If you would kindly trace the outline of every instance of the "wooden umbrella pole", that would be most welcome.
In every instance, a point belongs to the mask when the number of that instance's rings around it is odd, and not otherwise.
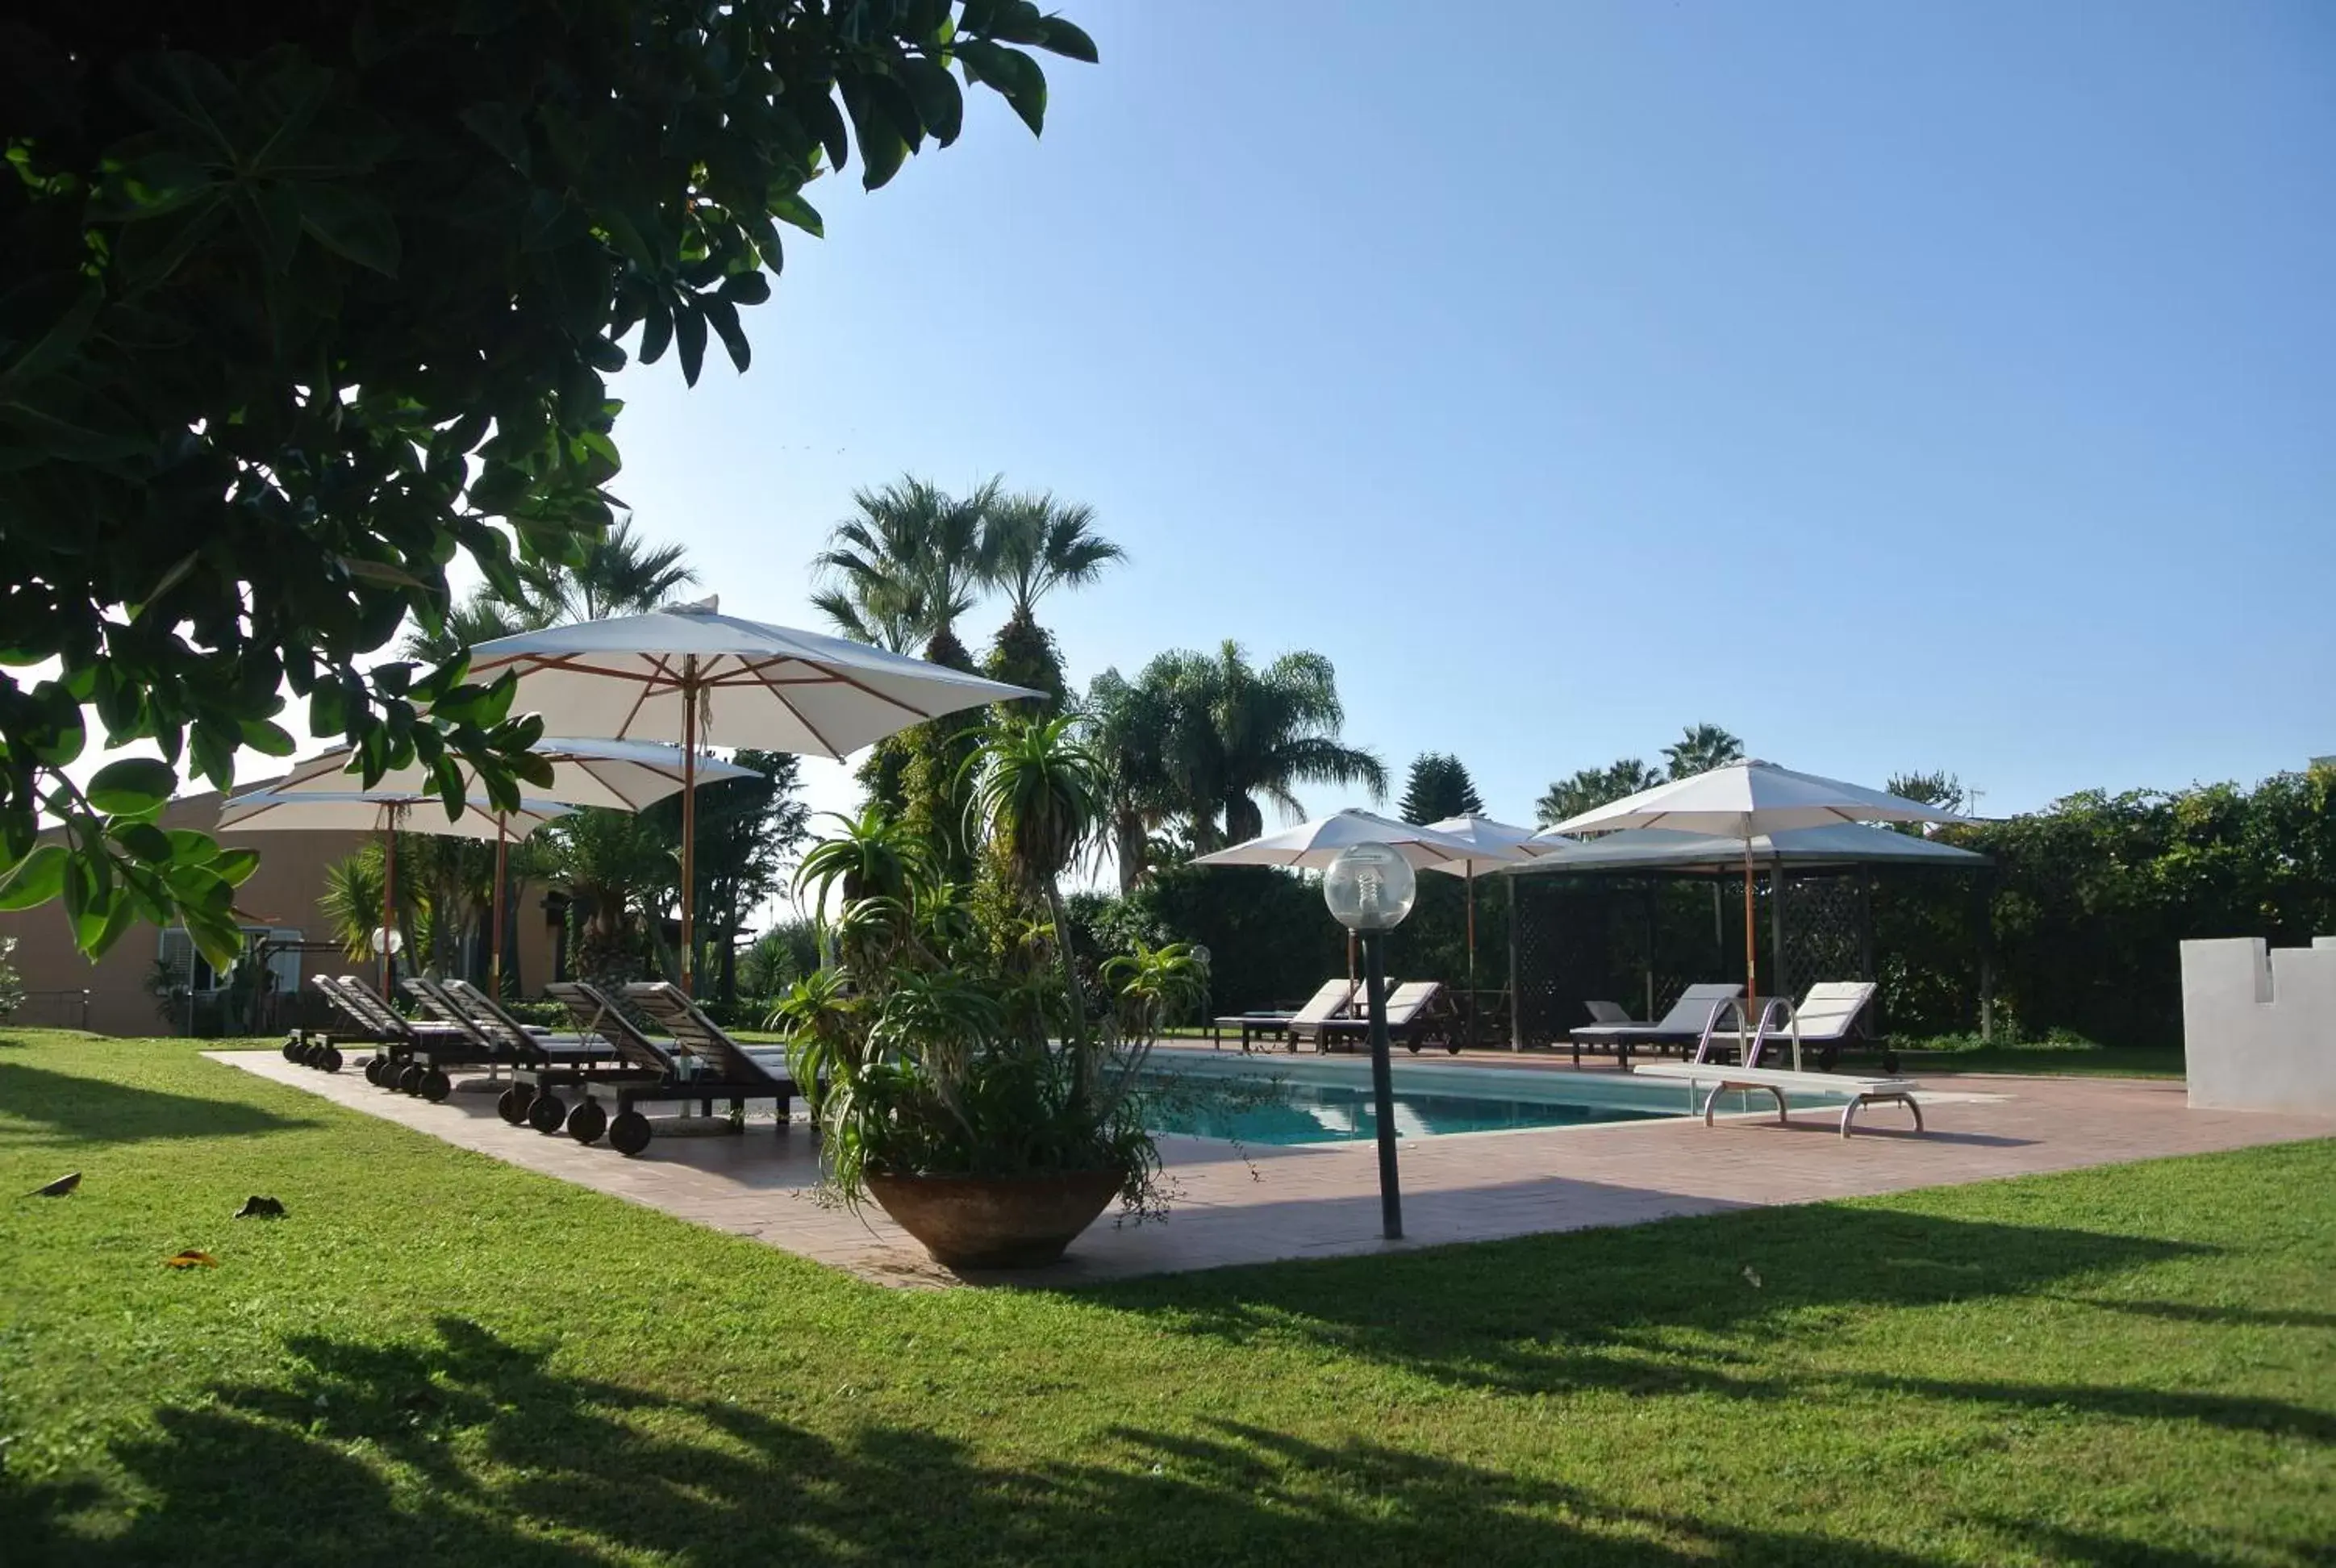
[[[499,1003],[502,998],[501,966],[505,916],[505,887],[507,873],[507,816],[499,813],[492,905],[492,930],[491,943],[491,993]]]
[[[680,957],[681,988],[686,995],[694,996],[694,890],[695,785],[698,696],[696,657],[685,657],[682,690],[685,706],[682,805]]]
[[[384,808],[384,817],[388,824],[384,834],[384,852],[385,867],[381,937],[381,997],[385,1004],[392,1000],[392,981],[391,975],[396,859],[396,823],[398,807],[392,805]]]
[[[1743,891],[1747,999],[1748,1004],[1757,1004],[1758,999],[1757,979],[1757,940],[1754,910],[1755,903],[1753,888],[1754,868],[1751,836],[1745,837],[1744,887]]]
[[[1473,1047],[1478,1041],[1477,1015],[1479,1004],[1476,979],[1473,863],[1472,860],[1466,865],[1464,872],[1466,887],[1466,928],[1468,994],[1467,1015],[1467,1043]]]

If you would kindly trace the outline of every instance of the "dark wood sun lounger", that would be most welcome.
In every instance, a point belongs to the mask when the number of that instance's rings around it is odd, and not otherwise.
[[[670,1031],[674,1044],[662,1043],[643,1033],[606,995],[588,984],[562,981],[546,990],[568,1010],[578,1029],[616,1052],[621,1065],[587,1076],[576,1086],[583,1098],[566,1115],[566,1131],[588,1144],[606,1134],[611,1145],[626,1156],[638,1155],[652,1140],[654,1125],[636,1107],[656,1102],[699,1102],[702,1114],[710,1115],[717,1100],[741,1114],[749,1099],[774,1100],[783,1134],[798,1086],[787,1073],[738,1046],[676,988],[659,981],[625,987],[625,998]],[[613,1117],[600,1102],[614,1101]]]
[[[442,1044],[451,1044],[457,1032],[451,1024],[408,1018],[377,997],[363,980],[347,976],[317,976],[313,981],[336,1009],[355,1025],[356,1033],[333,1037],[372,1043],[378,1049],[364,1065],[366,1081],[385,1087],[396,1087],[405,1067],[413,1063],[414,1053]],[[312,1060],[308,1065],[325,1065]]]

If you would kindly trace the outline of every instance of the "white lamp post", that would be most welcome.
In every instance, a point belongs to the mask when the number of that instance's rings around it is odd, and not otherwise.
[[[1365,961],[1384,1235],[1387,1240],[1401,1240],[1402,1229],[1382,951],[1383,936],[1406,919],[1416,897],[1416,875],[1411,864],[1396,850],[1384,843],[1366,842],[1345,849],[1324,872],[1324,900],[1334,918],[1360,938]]]

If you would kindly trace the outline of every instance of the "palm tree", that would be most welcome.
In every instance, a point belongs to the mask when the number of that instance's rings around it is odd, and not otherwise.
[[[1175,814],[1178,802],[1166,768],[1164,744],[1173,719],[1171,690],[1163,682],[1129,682],[1114,667],[1095,677],[1082,707],[1088,723],[1091,745],[1104,774],[1105,832],[1098,849],[1106,848],[1114,862],[1121,893],[1132,891],[1147,870],[1151,835]]]
[[[1060,502],[1050,492],[1027,492],[998,500],[985,521],[984,549],[993,582],[1009,597],[1012,611],[996,638],[988,668],[993,677],[1049,692],[1051,708],[1059,708],[1067,694],[1061,660],[1050,634],[1036,620],[1037,603],[1056,587],[1080,588],[1094,582],[1109,564],[1125,560],[1124,548],[1095,531],[1095,510],[1085,503]]]
[[[832,589],[816,601],[846,635],[882,644],[894,638],[922,643],[922,657],[970,673],[973,662],[954,632],[957,621],[977,604],[993,572],[986,523],[998,501],[998,484],[994,479],[963,498],[952,498],[928,481],[907,476],[881,488],[858,490],[852,499],[858,514],[838,524],[813,565],[836,579]]]
[[[1743,743],[1736,735],[1715,725],[1701,723],[1685,728],[1679,741],[1663,748],[1670,779],[1677,780],[1695,776],[1744,759]]]
[[[1536,822],[1543,827],[1553,824],[1664,782],[1661,774],[1640,758],[1622,758],[1606,768],[1583,768],[1569,777],[1553,783],[1536,803]]]
[[[581,564],[526,563],[520,569],[520,592],[515,599],[483,583],[450,613],[443,631],[433,636],[416,631],[408,635],[402,650],[409,657],[441,663],[460,649],[504,636],[563,623],[647,612],[668,601],[677,590],[698,580],[681,544],[648,545],[636,532],[629,514],[591,543]]]
[[[1330,660],[1316,652],[1286,653],[1261,669],[1251,667],[1239,643],[1227,639],[1214,656],[1180,650],[1162,655],[1147,666],[1135,683],[1164,722],[1158,739],[1159,768],[1175,814],[1185,817],[1195,849],[1204,851],[1255,836],[1263,830],[1262,796],[1292,820],[1303,811],[1294,791],[1303,784],[1363,784],[1376,802],[1387,793],[1387,771],[1377,755],[1338,741],[1344,716]]]

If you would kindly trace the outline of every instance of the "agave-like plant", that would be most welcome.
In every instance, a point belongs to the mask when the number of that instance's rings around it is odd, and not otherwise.
[[[1100,761],[1077,739],[1077,718],[1065,716],[1053,718],[1001,718],[989,742],[968,763],[975,779],[968,811],[988,833],[999,862],[1017,889],[1044,906],[1051,919],[1070,1009],[1069,1023],[1081,1089],[1090,1086],[1093,1063],[1088,1058],[1084,998],[1066,936],[1070,929],[1059,891],[1059,877],[1094,837],[1105,816],[1106,794]]]
[[[1012,896],[975,904],[960,887],[938,878],[918,840],[878,810],[836,820],[838,832],[803,857],[797,887],[822,910],[838,961],[794,986],[773,1010],[772,1024],[786,1033],[796,1081],[810,1085],[830,1182],[848,1203],[860,1201],[869,1175],[1012,1174],[1110,1170],[1121,1175],[1123,1198],[1139,1213],[1156,1212],[1158,1161],[1132,1090],[1162,1020],[1198,989],[1201,965],[1191,949],[1175,945],[1121,956],[1099,970],[1108,1006],[1090,1018],[1071,959],[1057,879],[1095,830],[1103,800],[1099,774],[1070,720],[1009,722],[993,735],[971,767],[972,823]]]

